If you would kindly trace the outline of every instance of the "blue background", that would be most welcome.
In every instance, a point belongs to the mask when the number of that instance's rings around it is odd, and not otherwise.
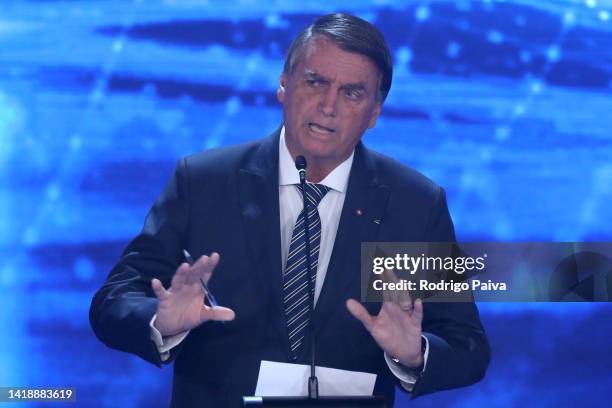
[[[129,239],[139,231],[148,208],[167,181],[177,158],[203,149],[264,137],[278,126],[282,115],[274,94],[285,51],[291,38],[319,14],[347,10],[376,24],[384,33],[393,52],[395,71],[392,89],[377,126],[365,134],[365,143],[418,169],[445,187],[460,240],[612,241],[612,2],[599,0],[511,1],[298,1],[1,1],[0,6],[0,386],[77,386],[78,406],[116,407],[167,406],[172,368],[159,369],[129,355],[108,349],[96,340],[86,319],[90,301]],[[607,304],[479,304],[493,348],[493,359],[486,379],[474,387],[435,394],[412,401],[399,393],[397,406],[431,407],[604,406],[612,384],[611,307]]]

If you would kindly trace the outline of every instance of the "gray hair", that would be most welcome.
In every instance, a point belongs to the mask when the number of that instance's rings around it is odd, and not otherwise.
[[[298,35],[292,42],[287,52],[284,65],[283,72],[290,75],[302,56],[306,44],[315,36],[324,36],[332,40],[342,50],[363,55],[373,61],[380,71],[379,88],[377,94],[377,100],[385,101],[391,86],[393,69],[390,51],[382,34],[374,25],[362,19],[349,14],[341,13],[335,13],[322,16],[318,18]]]

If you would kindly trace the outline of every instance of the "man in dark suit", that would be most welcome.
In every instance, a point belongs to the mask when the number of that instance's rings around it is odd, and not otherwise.
[[[455,241],[455,237],[443,190],[422,175],[389,158],[368,150],[360,141],[365,131],[374,126],[391,85],[392,69],[389,51],[380,32],[366,21],[343,13],[321,17],[295,39],[289,49],[277,94],[285,112],[283,126],[268,138],[242,145],[206,151],[180,160],[169,184],[150,210],[142,232],[132,241],[91,304],[90,321],[97,336],[108,346],[136,354],[157,365],[175,360],[172,407],[239,406],[241,395],[254,395],[261,360],[308,364],[310,343],[305,329],[314,324],[318,366],[377,374],[374,394],[383,395],[392,404],[396,382],[415,396],[474,383],[483,377],[489,361],[489,347],[474,303],[426,303],[408,299],[362,304],[355,300],[360,294],[360,243],[368,241]],[[293,162],[299,154],[308,160],[308,197],[314,209],[308,213],[316,307],[311,319],[307,310],[308,278],[303,267],[305,261],[301,190]],[[225,307],[205,306],[202,279]],[[184,250],[200,258],[192,266],[184,262]]]

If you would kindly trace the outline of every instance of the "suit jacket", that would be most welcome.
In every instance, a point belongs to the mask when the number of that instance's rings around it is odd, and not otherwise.
[[[282,273],[279,216],[278,171],[278,131],[268,138],[236,146],[210,150],[180,160],[170,181],[147,215],[143,230],[127,247],[122,257],[93,299],[90,310],[90,322],[98,338],[110,347],[135,354],[159,366],[163,363],[150,336],[149,322],[156,311],[157,301],[150,287],[151,278],[158,277],[167,288],[178,265],[183,261],[182,250],[187,249],[195,258],[216,251],[222,256],[209,284],[220,303],[236,311],[236,320],[224,323],[208,322],[193,330],[173,352],[174,368],[172,407],[239,407],[241,395],[253,395],[261,360],[291,362],[281,295]],[[383,155],[370,151],[361,142],[356,148],[347,191],[332,255],[323,287],[314,312],[317,365],[378,374],[374,394],[383,395],[392,406],[396,381],[383,358],[383,352],[358,320],[349,313],[345,305],[347,298],[360,299],[360,243],[368,241],[454,241],[455,237],[443,190],[421,174]],[[424,309],[423,334],[428,337],[430,350],[426,370],[412,391],[413,397],[439,390],[469,385],[482,379],[489,361],[490,351],[475,305],[468,303],[426,303]],[[307,364],[309,345],[305,344],[297,363]],[[380,310],[381,303],[370,303],[366,305],[372,315]]]

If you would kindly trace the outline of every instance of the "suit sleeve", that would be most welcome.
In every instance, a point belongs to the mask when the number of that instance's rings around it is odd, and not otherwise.
[[[420,378],[416,383],[412,391],[412,398],[437,391],[472,385],[483,378],[490,360],[490,347],[479,317],[475,302],[424,302],[423,335],[428,338],[429,352],[427,364]],[[456,240],[452,221],[448,209],[444,191],[440,187],[428,221],[427,242],[452,242]]]
[[[156,277],[168,288],[177,267],[182,261],[182,249],[185,248],[186,234],[190,210],[188,196],[188,174],[184,159],[178,163],[171,179],[148,213],[142,230],[138,236],[131,241],[101,287],[94,296],[89,311],[90,323],[96,335],[103,343],[112,348],[135,354],[148,361],[159,366],[163,363],[152,339],[149,323],[156,312],[158,302],[151,288],[151,280]],[[174,355],[179,350],[173,350]]]

